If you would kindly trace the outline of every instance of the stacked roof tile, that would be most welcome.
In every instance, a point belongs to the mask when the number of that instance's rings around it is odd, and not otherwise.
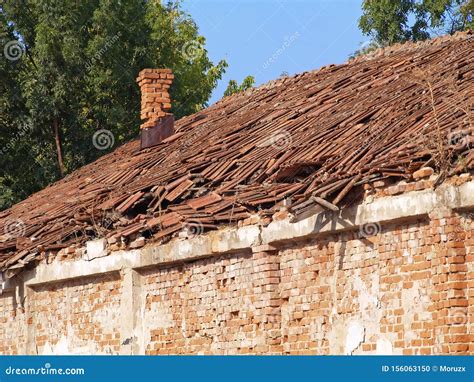
[[[157,146],[140,151],[138,140],[127,143],[111,153],[84,167],[0,214],[0,269],[21,267],[37,258],[42,253],[80,244],[95,237],[114,237],[125,242],[142,235],[150,241],[163,241],[175,235],[187,224],[198,224],[201,232],[244,219],[255,213],[272,215],[283,202],[295,211],[316,201],[330,208],[341,208],[353,202],[359,194],[352,191],[365,183],[388,178],[398,179],[409,178],[414,171],[425,165],[442,166],[441,161],[449,161],[451,173],[474,168],[474,153],[471,149],[474,105],[474,35],[464,33],[427,42],[394,47],[339,65],[331,65],[318,70],[280,79],[255,89],[226,98],[206,109],[175,122],[176,133]],[[449,154],[440,155],[440,146]]]

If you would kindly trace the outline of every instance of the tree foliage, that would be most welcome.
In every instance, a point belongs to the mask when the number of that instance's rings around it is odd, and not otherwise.
[[[363,14],[359,21],[359,26],[364,33],[370,35],[378,45],[387,45],[410,40],[416,41],[426,39],[438,34],[451,34],[457,31],[474,27],[474,0],[364,0],[362,6]]]
[[[106,129],[113,133],[115,146],[138,135],[139,125],[140,94],[135,80],[140,70],[147,67],[164,67],[173,69],[175,80],[171,90],[174,114],[178,117],[195,112],[206,106],[211,93],[228,65],[222,60],[215,64],[209,59],[205,46],[205,38],[199,34],[197,26],[188,14],[183,11],[180,2],[167,2],[138,0],[91,0],[87,1],[65,0],[3,0],[0,5],[0,151],[0,210],[105,153],[92,144],[93,133],[100,129]]]
[[[241,84],[239,86],[236,80],[230,80],[226,89],[224,93],[224,97],[229,96],[233,94],[241,92],[253,87],[255,83],[255,79],[254,77],[249,75],[250,76],[245,77]]]

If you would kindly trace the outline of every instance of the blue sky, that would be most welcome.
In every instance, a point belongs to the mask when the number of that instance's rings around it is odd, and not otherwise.
[[[363,43],[370,39],[366,36],[362,35],[357,25],[361,12],[361,0],[194,0],[184,0],[183,6],[191,15],[198,25],[200,33],[206,38],[206,48],[211,59],[215,62],[224,57],[230,66],[223,79],[213,93],[210,104],[221,98],[229,80],[234,79],[240,83],[245,76],[252,75],[256,78],[256,86],[278,77],[284,72],[293,74],[315,69],[331,63],[342,63]]]

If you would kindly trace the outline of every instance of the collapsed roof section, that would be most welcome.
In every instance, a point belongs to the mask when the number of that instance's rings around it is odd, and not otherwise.
[[[472,140],[474,93],[474,35],[464,33],[427,42],[395,47],[339,65],[331,65],[318,70],[280,79],[244,93],[225,98],[207,109],[175,122],[175,134],[152,148],[141,150],[138,140],[126,144],[0,214],[0,269],[19,268],[46,252],[81,244],[95,237],[115,238],[125,244],[138,236],[157,242],[168,239],[187,226],[195,227],[199,233],[244,219],[256,213],[271,215],[284,203],[293,211],[302,211],[314,202],[330,209],[342,208],[354,202],[359,196],[360,185],[382,179],[409,179],[416,170],[428,164],[441,169],[444,176],[474,168],[474,152],[470,149]]]

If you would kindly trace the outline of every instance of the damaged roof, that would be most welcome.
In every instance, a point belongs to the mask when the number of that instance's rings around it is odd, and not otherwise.
[[[474,36],[468,32],[416,44],[410,43],[387,48],[342,64],[326,66],[318,70],[278,79],[258,88],[223,99],[205,110],[179,120],[175,125],[176,133],[157,146],[141,150],[139,140],[129,142],[7,210],[0,213],[0,269],[19,269],[48,251],[57,251],[99,237],[115,238],[124,244],[143,236],[150,242],[166,241],[190,224],[199,233],[239,221],[257,213],[269,217],[284,204],[293,211],[302,210],[314,202],[330,209],[342,208],[360,199],[360,185],[382,179],[410,179],[414,171],[426,165],[443,168],[443,161],[452,161],[451,174],[474,168],[474,152],[470,150],[472,139],[472,113],[474,109]],[[447,150],[447,156],[439,152],[440,147]]]

